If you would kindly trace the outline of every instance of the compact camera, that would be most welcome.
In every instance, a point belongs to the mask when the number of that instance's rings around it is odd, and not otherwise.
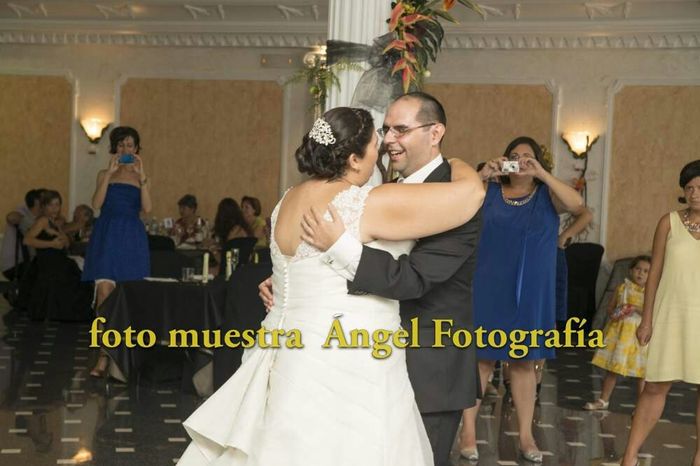
[[[520,169],[518,161],[503,161],[501,164],[501,172],[505,174],[514,173],[519,173]]]
[[[118,162],[120,164],[132,164],[136,161],[134,155],[130,154],[123,154],[119,157]]]

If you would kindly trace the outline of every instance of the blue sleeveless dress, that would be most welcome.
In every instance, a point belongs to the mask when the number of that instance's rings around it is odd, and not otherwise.
[[[555,297],[558,231],[559,219],[546,186],[540,185],[532,199],[526,205],[514,206],[506,204],[502,197],[500,185],[496,183],[489,183],[483,209],[483,224],[473,285],[473,295],[475,327],[483,326],[486,331],[501,329],[508,335],[511,330],[520,329],[527,331],[541,329],[545,332],[555,328]],[[509,354],[510,347],[507,343],[502,349],[490,347],[476,350],[478,359],[487,360],[512,360]],[[554,349],[544,348],[545,338],[539,336],[539,348],[530,348],[523,360],[554,358]],[[529,335],[523,344],[529,344]]]
[[[142,279],[150,274],[150,262],[148,240],[144,225],[139,216],[141,208],[141,193],[138,187],[123,183],[112,183],[108,187],[105,199],[99,216],[95,223],[87,249],[82,279],[86,281],[105,279],[112,280],[116,282]]]

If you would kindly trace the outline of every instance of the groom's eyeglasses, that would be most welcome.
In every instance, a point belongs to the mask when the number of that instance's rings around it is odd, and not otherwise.
[[[406,135],[410,132],[417,129],[432,126],[437,124],[433,122],[413,127],[409,127],[401,125],[392,127],[386,126],[377,129],[377,134],[383,139],[388,133],[392,133],[396,138],[400,138]]]

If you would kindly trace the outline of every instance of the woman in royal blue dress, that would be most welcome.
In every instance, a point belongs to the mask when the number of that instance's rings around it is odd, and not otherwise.
[[[135,129],[128,127],[117,127],[110,132],[110,151],[112,155],[108,168],[98,173],[96,189],[92,199],[93,209],[100,209],[100,215],[95,223],[86,254],[83,276],[83,280],[95,281],[96,291],[96,314],[100,317],[100,306],[114,289],[117,282],[142,279],[150,274],[150,266],[147,234],[140,218],[140,212],[149,213],[151,208],[150,184],[139,155],[140,149],[140,137]],[[109,361],[107,353],[101,352],[97,362],[90,374],[99,378],[105,374]]]
[[[555,328],[555,296],[557,249],[559,238],[559,214],[567,211],[577,217],[585,212],[583,199],[576,190],[556,178],[543,167],[542,149],[531,137],[519,137],[510,143],[502,157],[489,161],[479,173],[488,186],[483,209],[483,224],[473,285],[473,293],[475,328],[483,327],[487,331],[504,330],[507,336],[514,328],[526,331],[541,329],[545,332]],[[539,464],[543,460],[533,436],[532,427],[536,395],[535,361],[554,357],[554,350],[545,348],[541,337],[540,348],[531,348],[524,358],[515,359],[510,356],[508,344],[501,348],[489,347],[477,350],[481,383],[484,388],[496,361],[509,361],[512,396],[518,417],[520,453],[525,459]],[[479,459],[476,444],[475,423],[479,405],[464,411],[464,424],[460,439],[461,456],[471,459]],[[517,162],[519,173],[503,173],[503,162]]]

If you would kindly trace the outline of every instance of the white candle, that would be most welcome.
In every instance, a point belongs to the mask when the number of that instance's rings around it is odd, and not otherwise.
[[[203,283],[207,283],[208,281],[209,269],[209,254],[210,253],[206,252],[203,257],[203,268],[202,277]]]
[[[227,281],[230,277],[232,273],[232,254],[231,250],[230,250],[226,252],[226,279]]]

